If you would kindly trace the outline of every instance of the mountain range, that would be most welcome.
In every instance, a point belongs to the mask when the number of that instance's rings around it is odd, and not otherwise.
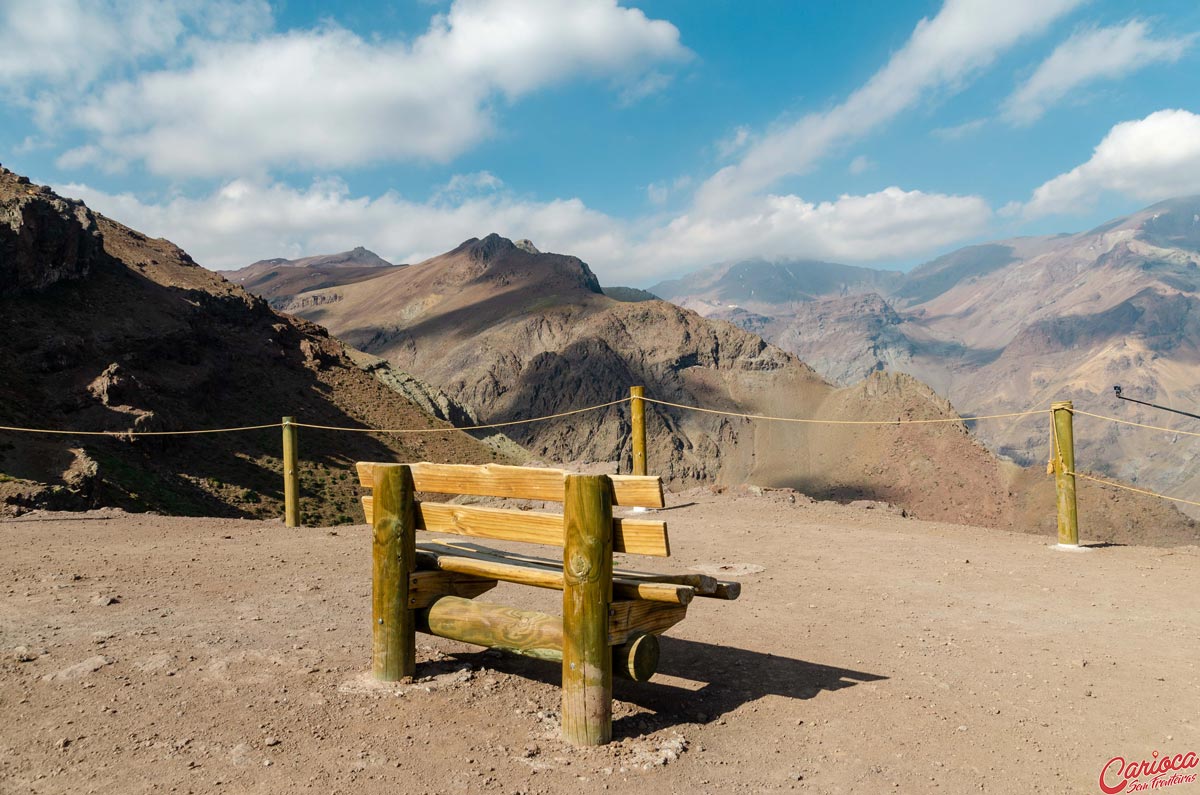
[[[1125,395],[1195,413],[1200,405],[1200,196],[1166,201],[1082,233],[1006,240],[960,249],[902,274],[813,262],[729,263],[651,287],[652,292],[711,317],[724,319],[751,330],[801,358],[834,383],[852,383],[875,371],[906,372],[929,384],[966,416],[1045,408],[1054,400],[1074,399],[1078,408],[1121,419],[1200,432],[1200,423],[1116,399],[1111,387],[1122,384]],[[1200,493],[1200,449],[1180,438],[1080,416],[1076,424],[1077,461],[1093,471],[1193,499]],[[1026,465],[1044,456],[1047,423],[1040,417],[980,423],[975,432],[992,448]]]
[[[920,516],[994,526],[1047,528],[1053,487],[1042,473],[999,460],[969,434],[948,402],[911,375],[876,371],[854,385],[833,386],[797,357],[746,330],[662,300],[620,301],[606,294],[587,265],[575,257],[541,252],[496,235],[466,241],[446,254],[371,279],[301,292],[278,306],[325,327],[350,346],[387,360],[394,368],[419,375],[483,423],[509,422],[622,399],[631,385],[642,384],[656,400],[746,414],[818,418],[833,424],[768,423],[653,404],[648,412],[649,466],[678,488],[702,482],[721,487],[752,483],[767,487],[790,487],[821,498],[882,500]],[[612,461],[629,471],[628,411],[613,405],[600,411],[507,428],[506,433],[538,459],[569,462]],[[1162,526],[1179,527],[1182,519],[1172,506],[1139,502],[1136,516],[1131,503],[1098,488],[1096,533],[1125,536],[1133,525],[1155,535],[1145,518],[1152,514]],[[865,419],[944,419],[946,424],[865,426],[836,423]],[[842,269],[870,286],[895,278],[861,269]]]
[[[996,457],[972,435],[946,399],[910,374],[875,370],[852,386],[831,384],[800,359],[752,332],[637,291],[605,293],[585,262],[494,235],[466,241],[447,253],[410,266],[381,265],[365,250],[316,260],[258,263],[258,285],[279,284],[272,274],[313,271],[332,284],[274,296],[285,312],[204,268],[168,241],[147,237],[8,171],[0,170],[0,329],[8,343],[0,348],[0,425],[63,431],[53,435],[0,431],[0,510],[107,505],[175,513],[246,516],[279,514],[279,427],[188,437],[130,437],[128,431],[204,429],[275,423],[284,414],[312,424],[369,428],[442,428],[439,434],[408,436],[301,429],[303,510],[317,521],[352,521],[356,489],[347,469],[357,458],[473,462],[538,460],[629,470],[628,388],[640,383],[657,402],[648,406],[649,466],[673,487],[789,487],[816,497],[884,504],[919,517],[1043,532],[1053,527],[1053,487],[1043,473]],[[1196,542],[1197,526],[1167,503],[1083,483],[1089,539],[1149,543]],[[605,409],[506,428],[507,437],[474,438],[450,426],[522,420],[612,401]],[[896,277],[842,268],[826,285],[854,282],[838,300],[856,298]],[[813,288],[787,294],[793,308],[829,300]],[[764,422],[742,415],[818,418],[821,424]],[[904,419],[938,420],[930,424],[897,424]],[[83,436],[101,429],[114,437]]]

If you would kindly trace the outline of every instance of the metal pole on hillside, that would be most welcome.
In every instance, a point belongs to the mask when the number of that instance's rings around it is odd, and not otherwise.
[[[285,516],[285,527],[298,527],[300,523],[298,470],[298,430],[293,417],[282,417],[282,439],[283,461]]]
[[[1052,402],[1052,459],[1056,485],[1058,540],[1060,546],[1079,546],[1074,452],[1073,445],[1073,401]]]
[[[1122,387],[1118,385],[1113,387],[1115,395],[1118,399],[1143,405],[1160,410],[1178,414],[1196,419],[1200,419],[1200,415],[1193,413],[1152,403],[1129,397],[1123,395]]]

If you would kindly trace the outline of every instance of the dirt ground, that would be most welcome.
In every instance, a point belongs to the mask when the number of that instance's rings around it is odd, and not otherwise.
[[[736,571],[745,588],[739,602],[696,599],[688,619],[663,638],[660,674],[648,685],[616,682],[615,743],[600,749],[573,749],[557,739],[557,667],[420,635],[418,682],[379,686],[363,674],[369,662],[369,537],[365,527],[285,529],[280,522],[170,518],[105,511],[80,514],[35,513],[0,523],[3,549],[0,616],[0,792],[169,792],[540,793],[610,791],[638,793],[770,792],[1097,792],[1100,770],[1113,756],[1139,760],[1200,749],[1200,549],[1105,546],[1074,552],[1056,550],[1050,538],[905,519],[886,507],[839,506],[782,493],[715,495],[699,490],[675,496],[665,512],[675,553],[664,568]],[[560,599],[557,593],[503,585],[482,599],[550,611]],[[1200,795],[1200,781],[1168,788]]]

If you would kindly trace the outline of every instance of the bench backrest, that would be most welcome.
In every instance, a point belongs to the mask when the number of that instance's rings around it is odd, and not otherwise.
[[[563,502],[567,472],[562,470],[498,465],[465,465],[417,463],[409,465],[416,492],[510,498],[552,502]],[[562,514],[422,501],[416,501],[416,528],[427,531],[564,547],[565,521]],[[669,543],[665,521],[613,517],[612,548],[614,552],[669,557]],[[665,506],[661,479],[656,476],[612,475],[612,505],[617,506],[660,508]],[[365,489],[373,486],[373,462],[359,462],[356,466],[360,483]],[[373,498],[365,495],[362,502],[368,525],[373,522]]]

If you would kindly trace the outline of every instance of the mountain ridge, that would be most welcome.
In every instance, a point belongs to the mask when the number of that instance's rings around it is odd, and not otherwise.
[[[806,417],[830,424],[768,423],[648,405],[649,467],[677,488],[704,482],[719,488],[742,483],[796,488],[816,496],[843,500],[872,499],[893,503],[916,515],[1004,527],[1048,526],[1053,487],[1041,474],[998,461],[967,433],[949,402],[909,375],[876,373],[853,387],[835,388],[799,359],[736,326],[657,299],[625,304],[603,295],[585,262],[563,255],[530,253],[505,239],[472,238],[443,254],[373,280],[301,293],[284,307],[324,325],[349,344],[423,378],[467,408],[481,422],[511,422],[623,399],[630,385],[641,384],[657,399],[744,414]],[[629,471],[628,417],[620,406],[511,428],[508,433],[538,459],[563,463],[607,461]],[[1152,515],[1167,527],[1187,523],[1171,508],[1139,506],[1147,514],[1132,518],[1114,502],[1106,502],[1095,531],[1120,537]],[[895,426],[886,423],[872,431],[845,421],[892,417],[941,420],[940,424]]]
[[[383,438],[308,429],[301,432],[302,513],[318,522],[349,522],[357,511],[357,489],[346,473],[354,460],[433,459],[479,462],[509,459],[424,412],[405,395],[354,361],[326,330],[302,318],[277,314],[261,299],[199,265],[175,244],[141,234],[0,166],[0,333],[7,342],[0,347],[0,425],[52,430],[111,431],[114,437],[0,432],[0,512],[105,506],[196,515],[271,517],[281,513],[282,469],[278,428],[227,434],[129,438],[129,431],[179,431],[277,423],[284,414],[315,424],[338,426],[445,428],[423,438]],[[427,403],[438,403],[437,393],[425,389]]]

